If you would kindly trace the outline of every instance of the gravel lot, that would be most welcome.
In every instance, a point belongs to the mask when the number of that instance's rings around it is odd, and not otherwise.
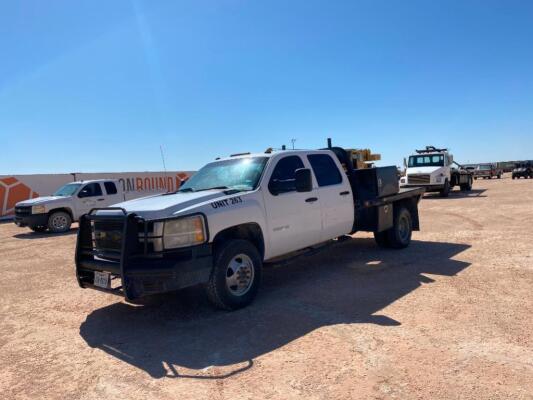
[[[199,287],[154,298],[141,307],[127,304],[117,297],[77,287],[73,262],[76,231],[58,236],[36,234],[8,223],[0,224],[0,398],[5,399],[202,399],[290,399],[425,398],[436,399],[533,399],[533,180],[512,180],[507,175],[503,180],[475,181],[473,191],[467,196],[455,191],[448,200],[429,195],[421,203],[422,231],[415,233],[411,247],[403,251],[379,250],[368,234],[359,234],[314,257],[304,258],[288,266],[266,270],[262,290],[254,305],[233,313],[212,310]]]

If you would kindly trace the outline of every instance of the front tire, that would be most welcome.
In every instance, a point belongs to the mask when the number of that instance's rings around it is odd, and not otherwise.
[[[260,284],[262,272],[262,259],[256,247],[248,241],[239,239],[234,239],[223,244],[215,252],[213,269],[208,283],[206,289],[207,296],[212,304],[219,309],[230,310],[235,310],[249,305],[255,297],[258,291]]]
[[[460,185],[461,192],[462,191],[470,191],[472,190],[472,186],[473,182],[471,177],[469,177],[467,183]]]
[[[448,180],[446,179],[444,184],[444,188],[440,191],[440,197],[448,197],[450,190],[450,184]]]
[[[68,213],[63,211],[57,211],[52,213],[51,213],[48,219],[48,229],[53,233],[63,233],[69,231],[72,223],[72,219]]]

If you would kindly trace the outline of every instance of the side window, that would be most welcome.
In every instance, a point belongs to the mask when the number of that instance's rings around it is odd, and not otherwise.
[[[78,197],[82,198],[87,197],[102,196],[102,191],[99,183],[89,183],[79,192]]]
[[[319,186],[320,187],[333,185],[342,183],[342,177],[340,172],[333,159],[329,155],[323,154],[312,154],[308,155],[308,159],[311,165]]]
[[[112,195],[117,194],[117,190],[116,186],[114,182],[104,182],[105,189],[107,194],[110,195]]]
[[[275,195],[288,192],[296,191],[295,182],[295,170],[305,167],[299,156],[289,156],[280,160],[275,167],[270,179],[268,187],[270,192]]]

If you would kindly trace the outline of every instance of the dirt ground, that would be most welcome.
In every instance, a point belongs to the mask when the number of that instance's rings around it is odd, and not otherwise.
[[[422,231],[415,233],[411,248],[399,251],[378,249],[369,235],[359,234],[314,257],[303,258],[288,266],[266,270],[262,289],[253,306],[231,313],[212,310],[199,288],[156,297],[143,306],[125,304],[119,297],[78,288],[74,275],[74,247],[76,230],[57,236],[33,234],[10,223],[0,224],[0,397],[4,399],[270,399],[505,399],[533,399],[533,180],[512,180],[506,176],[503,180],[477,181],[468,197],[456,191],[447,200],[428,195],[421,203]]]

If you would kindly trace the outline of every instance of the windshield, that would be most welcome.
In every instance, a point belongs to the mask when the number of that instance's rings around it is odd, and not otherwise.
[[[205,190],[213,188],[243,190],[252,190],[256,188],[267,161],[268,157],[255,157],[253,158],[241,158],[215,162],[208,164],[202,168],[195,174],[180,188],[180,192]]]
[[[72,183],[71,184],[67,184],[58,189],[53,195],[56,196],[64,196],[64,197],[68,196],[72,196],[81,185],[82,184]]]
[[[444,157],[441,153],[436,155],[425,155],[409,156],[409,162],[408,167],[417,167],[440,166],[444,166]]]
[[[491,166],[489,165],[481,165],[477,167],[479,168],[477,169],[482,170],[491,170]]]

